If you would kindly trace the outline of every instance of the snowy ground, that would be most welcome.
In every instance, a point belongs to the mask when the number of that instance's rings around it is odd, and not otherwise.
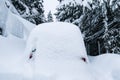
[[[25,47],[25,43],[24,40],[18,38],[11,35],[6,38],[1,36],[0,37],[0,46],[1,44],[0,49],[0,80],[22,80],[22,73],[21,75],[23,64],[22,66],[22,62],[21,59],[22,61],[23,52]]]
[[[108,77],[107,80],[120,80],[120,75],[119,77],[120,73],[120,55],[108,53],[106,54],[105,54],[95,57],[91,58],[91,62],[90,63],[91,67],[95,70],[92,71],[97,71],[106,77]],[[99,77],[98,73],[97,76]]]
[[[21,80],[25,79],[23,77],[23,65],[22,61],[23,57],[23,52],[25,47],[25,43],[24,40],[16,38],[16,37],[10,35],[10,36],[6,38],[1,36],[0,37],[0,45],[1,43],[0,50],[0,80]],[[111,54],[105,54],[107,55],[103,55],[95,57],[89,57],[90,59],[90,63],[88,64],[87,65],[83,63],[80,63],[80,65],[82,64],[82,67],[81,67],[80,71],[82,74],[83,72],[82,77],[86,77],[83,75],[87,73],[85,73],[86,70],[88,75],[88,71],[91,73],[92,77],[96,78],[93,80],[120,80],[119,74],[120,76],[120,67],[119,63],[120,61],[120,57],[119,55]],[[47,77],[43,76],[40,77],[41,79],[42,80],[43,77],[45,79],[43,80],[48,80],[48,78],[52,78],[49,80],[56,80],[54,79],[58,76],[56,75],[52,75],[52,77],[50,77],[49,74],[45,74],[49,76]],[[76,63],[76,62],[74,63],[73,61],[73,65],[77,64]],[[71,76],[75,75],[71,73]],[[64,63],[66,64],[66,63],[65,61],[63,64],[62,62],[63,65]],[[29,65],[30,64],[26,65],[29,66]],[[37,78],[39,77],[38,75]],[[68,63],[70,62],[66,62]],[[57,64],[56,62],[55,64]],[[60,66],[59,64],[58,66]],[[87,66],[87,70],[86,68]],[[73,70],[75,70],[74,68]],[[27,80],[26,78],[25,80]],[[83,65],[84,64],[84,67]],[[61,74],[61,71],[60,72]],[[28,75],[29,77],[29,74]]]
[[[73,59],[75,58],[68,59],[64,58],[65,59],[54,58],[52,57],[56,57],[53,54],[51,59],[50,57],[52,56],[46,56],[43,53],[41,59],[33,60],[28,60],[25,55],[24,52],[25,46],[26,44],[24,40],[11,35],[7,36],[9,37],[4,37],[0,36],[0,75],[0,80],[120,80],[120,76],[119,78],[120,72],[120,56],[115,54],[106,54],[95,57],[89,56],[89,58],[90,62],[86,63],[81,60],[80,60],[77,58]],[[59,36],[63,37],[64,35],[59,34]],[[76,39],[74,36],[74,38],[70,40],[72,40]],[[49,45],[47,42],[45,45]],[[49,52],[51,51],[50,47],[48,48],[50,49]],[[54,51],[53,47],[52,50],[53,51]],[[73,54],[74,56],[77,54]],[[54,39],[56,38],[51,37]],[[45,31],[43,30],[42,30],[43,32]],[[64,46],[64,47],[68,48],[65,46]],[[37,56],[41,57],[38,55],[37,55]],[[47,37],[42,37],[45,38]],[[64,42],[67,43],[69,42]],[[49,34],[49,31],[48,32]],[[67,38],[66,39],[67,41]],[[35,66],[36,65],[38,66]]]

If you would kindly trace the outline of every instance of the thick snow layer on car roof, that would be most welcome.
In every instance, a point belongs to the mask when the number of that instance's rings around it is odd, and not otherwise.
[[[86,51],[85,48],[83,39],[80,31],[78,27],[74,25],[69,23],[59,22],[55,22],[51,23],[47,23],[39,25],[32,31],[28,41],[28,48],[29,48],[31,49],[26,49],[28,52],[25,53],[30,54],[31,51],[35,48],[36,48],[36,54],[40,54],[40,56],[46,58],[44,57],[49,58],[56,58],[56,59],[60,58],[64,59],[62,58],[72,58],[70,59],[76,58],[85,57],[87,59]]]
[[[78,27],[74,25],[69,23],[59,22],[53,22],[51,23],[47,23],[39,25],[32,31],[28,40],[28,41],[25,53],[27,54],[27,59],[29,59],[29,56],[32,52],[32,50],[36,49],[35,53],[34,51],[33,54],[33,61],[29,60],[30,64],[25,64],[26,66],[30,66],[33,68],[29,68],[30,73],[24,73],[31,77],[32,75],[33,77],[38,79],[37,77],[39,77],[36,75],[41,75],[39,79],[43,79],[47,78],[50,79],[54,78],[56,80],[74,80],[72,79],[81,80],[79,79],[86,80],[93,80],[89,71],[87,64],[82,60],[80,59],[83,57],[87,59],[87,57],[83,40],[81,33]],[[28,67],[24,68],[27,69],[28,69]]]

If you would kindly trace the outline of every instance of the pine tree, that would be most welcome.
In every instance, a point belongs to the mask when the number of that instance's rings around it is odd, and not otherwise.
[[[53,19],[51,11],[50,10],[47,16],[47,22],[53,22]]]
[[[108,41],[106,42],[105,43],[105,47],[107,47],[110,54],[111,53],[120,53],[120,41],[119,43],[120,39],[120,28],[116,28],[118,29],[114,28],[112,29],[107,32],[106,31],[106,35],[104,35],[104,40]]]
[[[120,49],[119,42],[120,41],[119,37],[116,38],[117,35],[118,37],[119,35],[119,29],[118,29],[120,26],[120,7],[119,0],[92,0],[92,2],[87,2],[86,0],[82,0],[81,4],[78,4],[76,1],[77,0],[68,0],[70,1],[64,0],[63,1],[59,0],[60,4],[58,8],[57,9],[56,17],[58,21],[64,21],[72,23],[78,25],[84,36],[84,38],[88,54],[93,55],[98,55],[99,52],[99,54],[108,52],[113,53],[119,53],[119,47]],[[110,45],[114,45],[115,43],[115,46],[112,46]],[[82,4],[83,3],[88,3],[86,4]],[[116,35],[113,33],[117,33],[116,34]],[[112,40],[110,39],[113,38]]]
[[[83,11],[82,10],[82,6],[79,2],[78,4],[75,0],[69,0],[68,1],[68,3],[65,3],[67,0],[62,0],[64,1],[60,2],[59,7],[58,6],[56,10],[58,11],[55,13],[55,14],[58,21],[63,21],[72,23],[74,21],[80,17]]]
[[[94,0],[92,4],[92,10],[88,11],[85,12],[79,23],[80,27],[80,28],[84,34],[84,39],[87,45],[91,46],[90,48],[90,52],[89,53],[93,55],[99,54],[98,53],[97,54],[98,50],[97,46],[99,41],[100,45],[100,49],[101,53],[110,52],[116,52],[118,51],[112,51],[113,48],[111,48],[111,44],[114,45],[111,41],[111,37],[114,37],[111,35],[115,35],[113,34],[110,35],[110,34],[112,31],[116,31],[117,33],[116,29],[119,28],[120,24],[119,23],[120,18],[118,16],[120,15],[119,12],[120,8],[119,10],[119,5],[117,5],[118,2],[117,1],[117,0],[116,1],[116,2],[112,3],[113,2],[112,0],[108,1],[103,0],[103,2],[101,2],[98,0]],[[118,46],[116,50],[118,50],[119,53],[119,51]],[[116,8],[113,8],[113,6],[116,6]],[[115,41],[117,43],[114,44],[120,44]],[[119,35],[118,32],[117,35]],[[116,48],[116,46],[113,47]],[[113,3],[117,3],[116,4],[115,4]],[[113,39],[115,40],[115,38]],[[92,47],[91,45],[93,45]]]
[[[115,17],[114,12],[115,14],[114,10],[118,9],[113,6],[116,6],[116,4],[118,1],[117,0],[113,0],[111,5],[110,2],[111,1],[104,1],[105,9],[103,10],[107,11],[103,14],[105,14],[105,25],[106,23],[105,31],[103,37],[104,41],[104,45],[106,49],[106,52],[115,52],[116,54],[117,51],[114,51],[112,49],[117,47],[117,45],[111,48],[111,46],[115,44],[120,44],[116,41],[115,41],[115,37],[115,36],[112,32],[118,33],[116,34],[119,35],[119,34],[116,30],[117,27],[120,26],[120,24],[117,23],[120,22],[115,20]],[[112,43],[110,38],[114,38],[114,39],[113,39],[112,40],[114,40],[114,42],[116,43]],[[117,24],[119,26],[114,27],[114,24]],[[112,27],[112,31],[111,29]],[[118,53],[119,51],[118,49]]]
[[[63,0],[57,0],[61,3]]]
[[[36,24],[39,24],[45,22],[44,11],[43,4],[43,0],[11,0],[12,3],[15,7],[22,17]]]

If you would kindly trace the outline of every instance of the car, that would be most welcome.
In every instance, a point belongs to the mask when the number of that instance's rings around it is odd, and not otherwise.
[[[87,65],[89,62],[86,51],[83,39],[82,34],[79,28],[79,27],[76,26],[70,23],[62,22],[52,22],[48,23],[44,23],[37,26],[32,30],[28,39],[27,44],[25,51],[27,62],[30,63],[31,69],[31,73],[33,77],[38,79],[39,76],[39,79],[44,78],[44,79],[49,78],[47,79],[54,78],[56,79],[54,80],[81,80],[79,79],[88,80],[93,80],[89,77],[91,77],[91,75],[87,69]],[[86,76],[88,77],[85,77]]]

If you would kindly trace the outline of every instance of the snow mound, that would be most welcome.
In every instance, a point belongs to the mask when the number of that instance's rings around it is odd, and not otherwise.
[[[13,5],[7,0],[8,1],[4,0],[1,0],[0,5],[0,29],[2,29],[2,35],[6,36],[10,34],[11,34],[20,38],[28,39],[26,38],[30,35],[29,34],[31,31],[35,26],[35,24],[33,24],[30,22],[20,17],[20,16],[17,12]],[[10,8],[7,8],[8,7]]]
[[[119,80],[120,79],[119,74],[120,76],[120,55],[115,54],[111,54],[107,53],[109,54],[104,54],[96,57],[92,60],[91,64],[95,70],[96,68],[97,72],[98,70],[103,74],[106,76],[109,76],[110,79],[110,76],[112,80]]]
[[[2,29],[2,35],[6,36],[6,30],[5,32],[7,18],[8,15],[8,11],[5,5],[5,1],[3,0],[1,0],[0,3],[0,29]]]
[[[26,68],[27,71],[29,70],[30,72],[28,73],[26,72],[25,74],[30,77],[33,75],[33,77],[37,80],[37,79],[41,79],[60,80],[81,80],[79,79],[86,80],[94,80],[89,72],[89,70],[87,65],[83,60],[82,62],[81,57],[85,57],[87,60],[88,63],[88,59],[87,57],[83,40],[81,33],[78,27],[74,25],[69,23],[57,22],[55,23],[47,23],[38,25],[31,33],[29,38],[28,41],[25,53],[27,54],[27,59],[28,59],[30,54],[32,51],[32,50],[36,49],[36,52],[32,53],[34,54],[34,60],[32,61],[30,60],[28,65],[25,66],[31,66],[31,70]],[[29,73],[31,72],[31,74]]]
[[[23,54],[25,47],[25,41],[22,39],[20,39],[12,35],[7,36],[9,37],[4,37],[0,36],[0,45],[1,43],[0,50],[0,80],[22,80],[23,76],[22,72],[23,68],[23,63],[22,58],[23,60]]]
[[[0,54],[9,55],[14,54],[22,54],[24,49],[25,47],[25,41],[16,37],[12,35],[7,36],[9,37],[4,37],[0,36],[0,45],[1,43],[0,50]],[[22,53],[21,53],[21,52],[22,52]]]
[[[35,26],[35,24],[33,24],[30,22],[26,20],[15,14],[11,13],[11,11],[9,11],[8,14],[8,16],[6,24],[7,28],[6,27],[8,35],[10,33],[11,33],[16,36],[20,38],[22,38],[27,39],[31,31]]]
[[[116,54],[105,54],[95,57],[93,61],[91,62],[94,64],[99,65],[97,66],[102,65],[99,67],[107,68],[106,69],[106,70],[119,69],[120,69],[120,65],[118,64],[120,61],[120,55]],[[105,67],[106,65],[107,64],[108,64],[107,67]],[[98,63],[100,64],[95,64]],[[108,67],[109,65],[109,69]]]
[[[41,24],[34,29],[31,33],[27,44],[28,48],[27,50],[26,48],[26,54],[30,54],[32,50],[37,49],[36,54],[41,54],[41,58],[43,55],[43,57],[45,56],[47,58],[54,58],[58,59],[62,57],[62,59],[65,58],[69,58],[73,59],[76,58],[85,57],[87,60],[87,56],[84,43],[81,33],[78,27],[72,24],[68,23],[58,22],[54,22],[56,23],[49,23]]]

